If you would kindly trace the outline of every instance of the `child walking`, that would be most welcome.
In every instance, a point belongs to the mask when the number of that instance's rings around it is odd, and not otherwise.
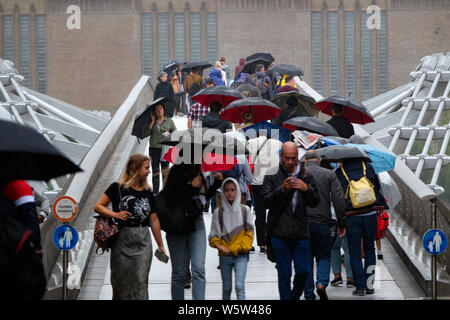
[[[245,280],[247,268],[248,257],[248,253],[252,246],[253,241],[254,229],[253,217],[250,208],[245,205],[241,205],[241,193],[238,182],[232,178],[228,178],[223,181],[222,186],[223,199],[221,203],[221,207],[215,209],[213,215],[210,234],[208,239],[211,247],[218,249],[221,274],[223,284],[222,297],[223,300],[230,300],[232,289],[232,271],[235,270],[235,285],[236,295],[238,300],[245,300]]]

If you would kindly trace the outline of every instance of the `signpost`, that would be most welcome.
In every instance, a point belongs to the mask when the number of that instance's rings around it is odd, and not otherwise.
[[[74,219],[78,212],[78,206],[76,202],[73,198],[66,196],[62,196],[56,200],[53,206],[53,213],[57,219],[64,223],[56,229],[53,235],[53,239],[55,246],[62,250],[63,250],[63,300],[67,300],[68,293],[67,286],[68,253],[77,243],[79,238],[78,233],[75,228],[69,225],[68,222]]]
[[[436,203],[432,199],[432,228],[425,232],[422,239],[422,243],[426,251],[432,255],[431,277],[432,281],[432,300],[437,300],[437,263],[436,256],[442,253],[446,250],[448,241],[447,237],[443,231],[437,228],[436,224]]]

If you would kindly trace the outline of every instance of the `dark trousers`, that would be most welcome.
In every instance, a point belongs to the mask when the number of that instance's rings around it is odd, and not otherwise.
[[[161,155],[162,149],[160,148],[149,148],[149,155],[151,159],[152,175],[153,192],[156,193],[160,192],[159,191],[160,185],[160,166],[162,167],[161,168],[163,179],[167,176],[168,172],[169,162],[165,161],[161,161]]]
[[[266,213],[266,209],[263,204],[262,189],[262,185],[252,185],[254,204],[256,218],[255,223],[257,242],[257,246],[264,246],[266,242],[265,237]]]

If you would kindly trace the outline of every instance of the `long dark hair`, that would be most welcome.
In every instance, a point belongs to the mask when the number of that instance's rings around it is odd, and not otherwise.
[[[202,178],[202,183],[207,190],[207,185],[206,181],[203,176],[201,169],[201,164],[182,164],[177,164],[173,165],[169,172],[164,186],[164,190],[168,192],[179,192],[179,189],[182,184],[185,184],[193,180],[196,176],[200,175]]]

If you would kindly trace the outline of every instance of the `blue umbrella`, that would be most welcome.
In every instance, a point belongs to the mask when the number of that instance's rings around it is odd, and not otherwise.
[[[371,145],[365,144],[353,144],[349,143],[351,144],[347,144],[341,145],[347,147],[355,147],[366,151],[372,161],[371,164],[376,174],[387,171],[393,170],[395,165],[396,156],[388,152],[379,149]]]
[[[291,133],[289,130],[279,126],[266,121],[262,121],[247,127],[243,129],[246,135],[250,139],[260,136],[255,133],[259,133],[259,130],[263,129],[267,129],[267,139],[277,139],[283,143],[289,141],[291,137]]]

